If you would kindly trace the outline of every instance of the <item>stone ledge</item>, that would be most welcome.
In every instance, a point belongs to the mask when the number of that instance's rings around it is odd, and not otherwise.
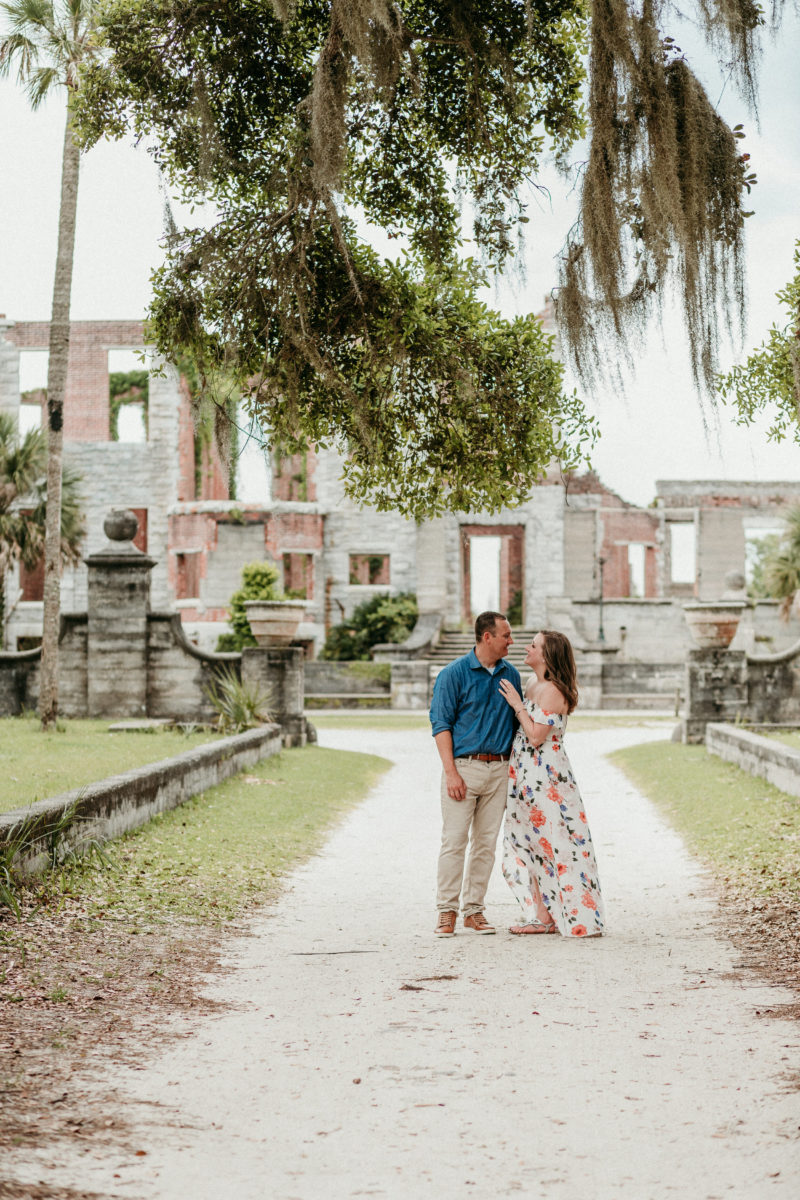
[[[13,863],[26,874],[37,874],[46,868],[49,857],[49,842],[59,823],[74,805],[74,817],[62,835],[61,846],[78,851],[92,840],[103,842],[144,824],[157,814],[173,808],[264,758],[280,752],[282,745],[281,726],[271,724],[194,748],[174,757],[140,767],[0,815],[0,851],[23,834],[27,842]]]
[[[705,745],[708,751],[737,766],[754,776],[763,778],[789,795],[800,798],[800,751],[794,750],[772,739],[731,724],[719,723],[709,723],[706,727]]]

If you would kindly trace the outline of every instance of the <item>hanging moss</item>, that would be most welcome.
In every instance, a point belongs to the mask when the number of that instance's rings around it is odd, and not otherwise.
[[[694,380],[711,394],[720,333],[719,312],[729,332],[735,320],[743,324],[744,300],[743,245],[743,197],[756,180],[739,145],[741,127],[731,130],[717,112],[677,46],[659,30],[660,4],[646,0],[639,12],[623,0],[594,0],[592,5],[589,110],[592,132],[589,159],[584,177],[579,222],[564,251],[557,307],[559,322],[581,377],[589,383],[606,369],[609,339],[627,361],[648,319],[661,308],[669,284],[677,282],[681,294]],[[760,10],[748,0],[724,0],[720,5],[701,5],[709,33],[731,46],[744,90],[753,99],[753,33],[761,21]]]
[[[577,398],[562,393],[560,371],[533,318],[509,323],[478,304],[488,277],[475,263],[499,270],[513,258],[528,191],[550,146],[561,162],[588,128],[590,139],[580,218],[564,252],[558,315],[565,344],[587,380],[633,345],[675,281],[683,299],[695,377],[710,389],[721,321],[742,316],[742,219],[753,177],[735,131],[724,124],[663,23],[677,9],[663,0],[447,0],[332,0],[325,4],[110,0],[102,6],[106,57],[83,77],[77,108],[83,144],[130,131],[153,142],[167,183],[187,201],[210,200],[219,214],[212,227],[177,230],[169,217],[166,262],[153,276],[152,338],[166,358],[189,346],[203,374],[236,371],[261,424],[293,452],[308,443],[334,445],[346,456],[344,488],[349,497],[418,517],[449,509],[496,508],[531,489],[552,458],[576,460],[595,432]],[[690,9],[750,103],[754,102],[755,37],[764,17],[754,0],[700,0]],[[384,260],[360,234],[353,214],[407,244],[408,254]],[[461,258],[462,200],[473,211],[469,262]],[[586,115],[582,103],[583,55],[588,40],[591,75]]]

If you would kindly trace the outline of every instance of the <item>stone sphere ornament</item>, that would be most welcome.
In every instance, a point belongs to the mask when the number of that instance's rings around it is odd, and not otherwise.
[[[132,510],[119,508],[110,510],[103,523],[104,532],[110,541],[119,542],[132,541],[138,529],[138,518]]]
[[[724,582],[725,587],[721,598],[726,601],[733,600],[746,600],[747,596],[745,575],[739,570],[732,570],[725,575]]]

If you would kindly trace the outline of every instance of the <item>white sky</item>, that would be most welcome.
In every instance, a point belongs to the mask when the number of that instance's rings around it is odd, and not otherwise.
[[[599,418],[603,435],[593,461],[602,478],[630,501],[649,503],[658,478],[800,479],[800,446],[768,444],[764,430],[739,430],[726,409],[702,413],[692,387],[684,338],[673,313],[660,331],[654,329],[648,345],[637,349],[637,371],[628,381],[624,398],[609,391],[583,397]],[[747,346],[757,345],[771,321],[783,319],[774,293],[791,278],[793,246],[800,233],[800,18],[788,12],[777,42],[766,41],[761,76],[761,133],[730,83],[724,88],[722,111],[731,124],[743,123],[748,135],[744,144],[759,179],[750,206],[757,211],[748,223],[749,322]],[[150,295],[149,276],[161,257],[162,206],[155,169],[144,151],[119,142],[97,146],[82,161],[72,306],[73,319],[137,319],[144,314]],[[0,312],[17,321],[49,318],[56,239],[63,110],[58,96],[33,115],[21,91],[9,81],[0,81],[0,160],[4,165],[0,206]],[[533,200],[528,214],[525,284],[503,280],[488,299],[508,314],[538,310],[555,280],[555,257],[574,218],[576,197],[557,178],[547,176],[553,203]],[[713,99],[723,91],[724,81],[709,71],[706,81]],[[682,32],[678,39],[694,64],[691,33]],[[736,361],[733,351],[727,351],[726,362]]]

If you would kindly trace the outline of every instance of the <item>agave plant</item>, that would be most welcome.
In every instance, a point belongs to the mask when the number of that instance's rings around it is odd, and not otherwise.
[[[219,731],[228,735],[271,722],[272,717],[268,707],[272,698],[270,693],[263,692],[242,682],[233,666],[225,666],[218,671],[204,693],[217,713],[217,724]]]

